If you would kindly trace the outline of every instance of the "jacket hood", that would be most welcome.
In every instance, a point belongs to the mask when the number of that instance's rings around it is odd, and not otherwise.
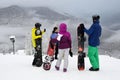
[[[67,25],[65,23],[61,23],[59,27],[59,33],[62,34],[66,33],[67,31]]]

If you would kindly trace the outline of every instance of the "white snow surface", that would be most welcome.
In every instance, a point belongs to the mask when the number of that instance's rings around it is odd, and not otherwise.
[[[46,71],[42,68],[44,67],[33,67],[32,65],[33,55],[31,56],[26,55],[22,54],[18,54],[14,55],[10,54],[5,54],[7,55],[0,54],[0,80],[120,80],[119,73],[120,75],[120,60],[118,59],[113,58],[108,56],[102,55],[100,55],[100,71],[94,72],[89,71],[89,69],[91,66],[89,62],[89,60],[87,56],[85,59],[85,70],[81,71],[80,72],[77,68],[77,56],[75,55],[71,58],[69,55],[69,63],[68,70],[67,72],[63,72],[63,63],[62,63],[59,71],[56,71],[54,67],[56,63],[56,59],[52,64],[52,66],[50,70],[48,71]],[[43,60],[45,56],[44,54],[43,58]],[[22,53],[24,52],[22,51],[21,51]]]

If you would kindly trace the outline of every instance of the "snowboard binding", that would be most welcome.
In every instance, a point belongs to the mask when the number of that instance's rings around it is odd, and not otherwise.
[[[45,58],[45,61],[43,63],[43,69],[46,70],[50,70],[51,66],[51,64],[54,60],[54,57],[52,56],[48,56],[48,54]]]
[[[41,67],[43,63],[42,58],[41,50],[40,45],[37,45],[37,47],[35,49],[34,59],[32,65],[37,67]]]
[[[36,66],[39,67],[43,66],[42,65],[41,59],[39,57],[36,62]]]

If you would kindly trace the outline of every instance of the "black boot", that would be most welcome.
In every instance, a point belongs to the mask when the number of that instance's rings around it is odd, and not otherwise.
[[[36,64],[36,58],[34,58],[32,64],[34,67]]]
[[[35,66],[36,64],[36,67],[41,67],[42,66],[42,62],[43,63],[41,58],[37,58],[36,62]]]
[[[99,68],[95,68],[95,69],[92,67],[88,70],[93,71],[99,71]]]
[[[55,55],[55,59],[57,60],[58,59]]]

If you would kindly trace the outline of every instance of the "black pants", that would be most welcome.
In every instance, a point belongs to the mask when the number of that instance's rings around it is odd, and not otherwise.
[[[55,53],[55,59],[57,59],[58,53],[58,43],[56,44]]]

